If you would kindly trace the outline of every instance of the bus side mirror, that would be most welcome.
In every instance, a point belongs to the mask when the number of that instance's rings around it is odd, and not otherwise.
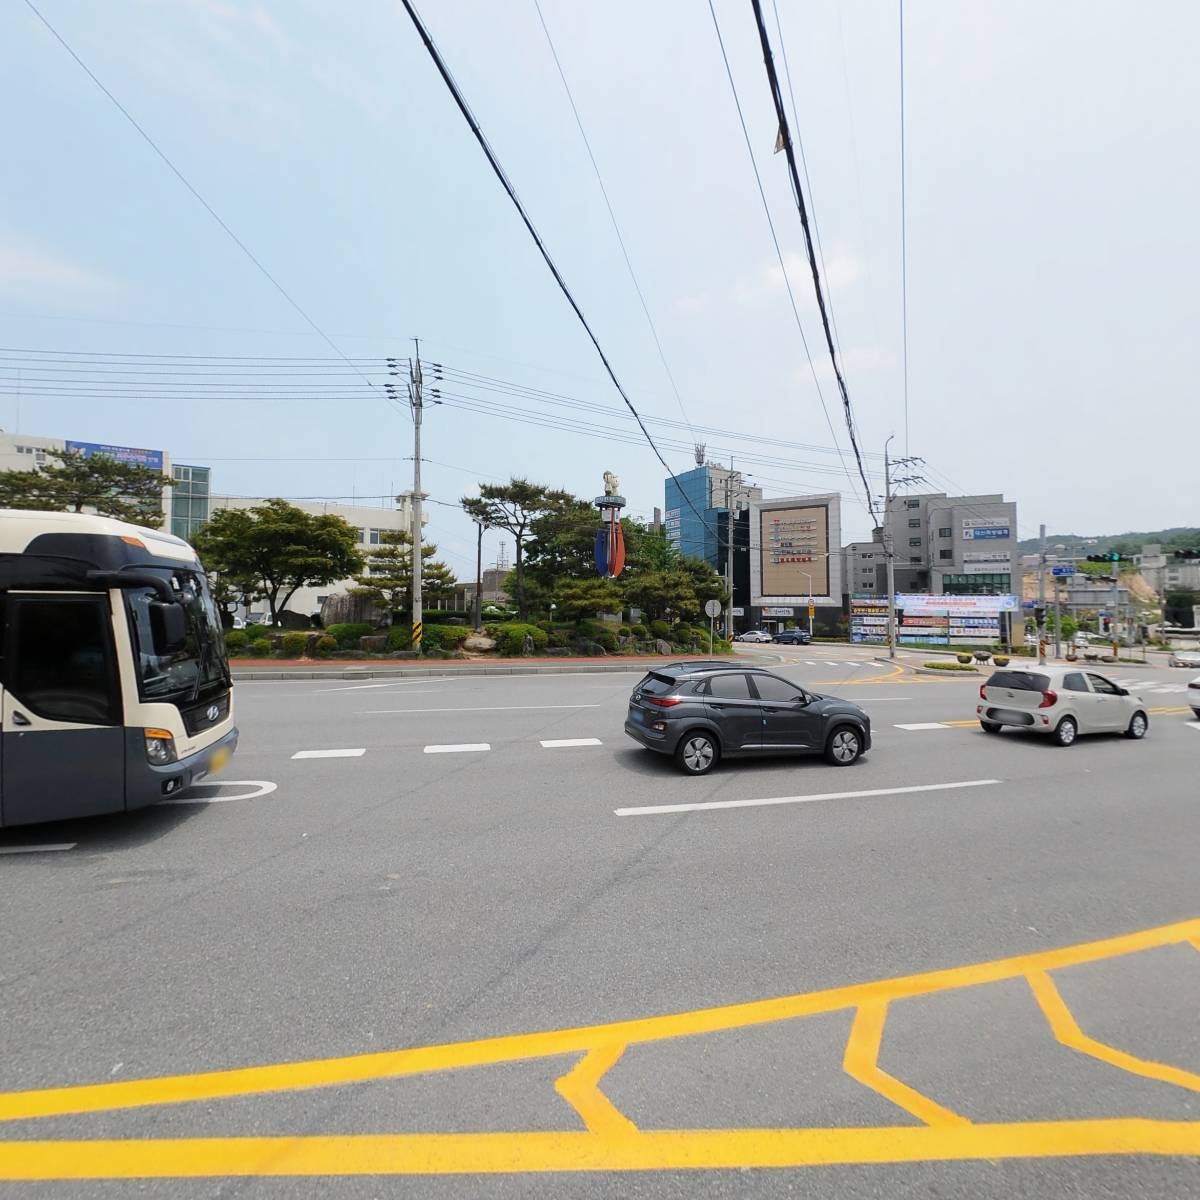
[[[165,656],[179,652],[186,645],[187,629],[187,620],[184,608],[179,604],[153,600],[149,604],[150,623],[156,655]]]

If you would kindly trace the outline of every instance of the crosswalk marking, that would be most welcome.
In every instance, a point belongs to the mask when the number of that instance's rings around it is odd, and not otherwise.
[[[359,757],[365,755],[365,748],[350,749],[301,750],[292,755],[292,759],[315,759]]]

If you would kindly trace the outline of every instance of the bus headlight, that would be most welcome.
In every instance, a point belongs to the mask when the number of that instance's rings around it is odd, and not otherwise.
[[[145,747],[147,760],[154,765],[165,765],[175,762],[177,758],[173,736],[170,731],[156,728],[146,728],[144,732],[145,736]]]

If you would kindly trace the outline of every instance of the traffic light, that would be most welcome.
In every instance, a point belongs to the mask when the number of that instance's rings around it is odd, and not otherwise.
[[[1100,632],[1107,635],[1110,631],[1111,618],[1108,615],[1104,615],[1099,618],[1100,628]]]
[[[1125,562],[1132,561],[1131,557],[1122,555],[1117,552],[1108,552],[1101,554],[1087,555],[1087,561],[1094,563],[1104,563]]]
[[[1191,560],[1200,559],[1200,549],[1196,548],[1188,548],[1174,551],[1174,558],[1177,560]]]
[[[1034,607],[1034,616],[1036,624],[1039,628],[1043,626],[1045,621],[1046,611],[1045,607]]]

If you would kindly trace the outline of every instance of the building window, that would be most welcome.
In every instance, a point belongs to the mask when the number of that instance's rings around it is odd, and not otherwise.
[[[920,547],[922,543],[922,539],[919,537],[910,537],[908,541],[909,547]]]
[[[908,499],[906,502],[906,508],[911,509],[918,509],[921,501],[914,499]]]
[[[951,560],[953,557],[953,550],[949,548],[941,549],[939,553],[939,558],[942,560]]]
[[[920,528],[921,524],[920,517],[916,518],[912,518],[908,519],[908,528]]]
[[[909,560],[911,564],[921,564],[924,560],[919,556],[910,556]]]
[[[874,585],[873,582],[864,581],[863,586],[862,584],[864,590],[873,589]]]
[[[941,527],[938,531],[938,536],[941,538],[948,538],[952,537],[952,528],[948,527]]]

